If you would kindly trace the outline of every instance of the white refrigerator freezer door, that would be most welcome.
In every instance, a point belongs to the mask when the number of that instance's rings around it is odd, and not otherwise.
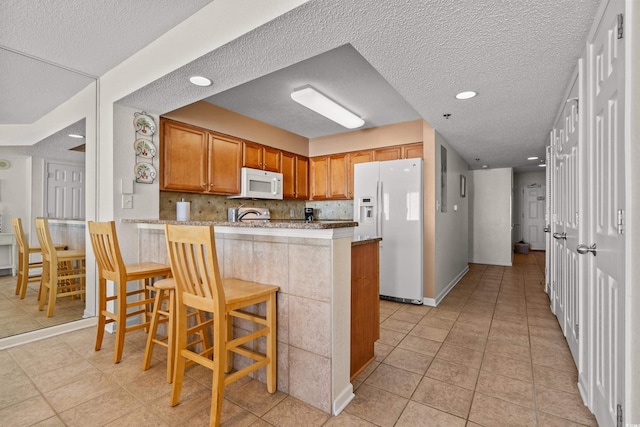
[[[366,237],[379,237],[379,233],[377,229],[378,208],[377,195],[377,190],[379,179],[379,162],[368,162],[354,165],[354,220],[359,224],[354,230],[354,239],[362,239]]]
[[[380,290],[381,295],[410,300],[422,301],[423,297],[423,224],[423,196],[422,159],[417,159],[400,160],[380,162],[380,180],[382,184],[381,199],[381,241]]]

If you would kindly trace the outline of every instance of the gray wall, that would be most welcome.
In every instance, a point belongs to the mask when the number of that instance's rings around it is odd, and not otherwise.
[[[435,137],[436,154],[435,169],[436,177],[435,181],[436,199],[441,200],[441,147],[444,146],[447,150],[446,196],[447,200],[447,211],[442,213],[440,208],[436,211],[435,220],[435,292],[436,298],[439,302],[468,269],[468,250],[469,239],[468,235],[469,223],[469,196],[461,197],[460,188],[460,176],[469,177],[468,165],[448,144],[437,131]]]

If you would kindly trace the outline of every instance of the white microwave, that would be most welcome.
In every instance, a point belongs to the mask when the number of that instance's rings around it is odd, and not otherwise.
[[[266,199],[283,199],[283,190],[282,185],[283,175],[280,173],[242,167],[241,172],[241,194],[228,197],[231,198],[243,198]]]

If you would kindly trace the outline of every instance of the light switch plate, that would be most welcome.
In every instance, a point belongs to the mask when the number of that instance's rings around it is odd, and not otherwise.
[[[133,180],[129,179],[121,179],[121,190],[122,194],[133,194]]]
[[[133,195],[129,194],[123,194],[122,197],[122,209],[132,209],[133,207]]]

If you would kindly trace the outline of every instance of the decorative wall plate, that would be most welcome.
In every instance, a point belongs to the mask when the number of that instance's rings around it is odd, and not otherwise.
[[[157,175],[156,169],[153,165],[149,163],[139,162],[134,167],[134,173],[136,177],[136,182],[143,183],[153,183]]]
[[[146,114],[142,113],[135,113],[133,122],[135,130],[140,133],[144,135],[148,135],[149,136],[154,134],[156,130],[156,125],[154,119],[150,116]]]
[[[134,141],[134,149],[136,156],[147,158],[154,158],[156,155],[156,148],[152,141],[144,138],[139,138]]]

